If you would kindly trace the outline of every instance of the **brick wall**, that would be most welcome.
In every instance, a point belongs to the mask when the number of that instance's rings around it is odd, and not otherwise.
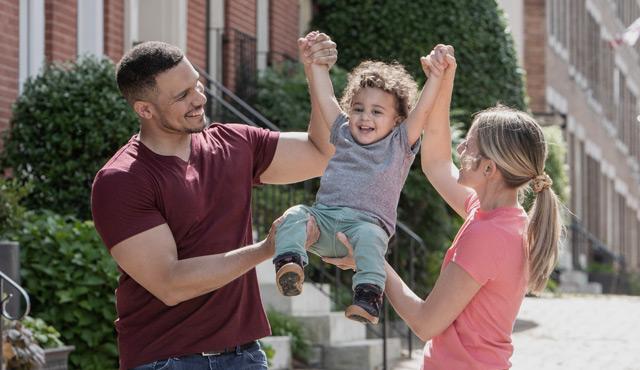
[[[234,30],[241,32],[255,39],[256,33],[256,0],[238,0],[236,1],[225,1],[225,40],[223,56],[223,66],[224,84],[233,91],[236,91],[235,80],[236,67],[239,62],[239,55],[236,55],[236,49],[238,38]]]
[[[68,60],[75,60],[77,53],[77,0],[45,0],[45,57],[47,61]]]
[[[525,0],[524,9],[524,67],[527,72],[526,81],[526,87],[530,100],[530,109],[534,112],[542,112],[546,110],[546,104],[545,93],[546,89],[545,72],[546,31],[545,8],[545,0]]]
[[[124,0],[104,0],[104,54],[116,63],[119,61],[123,54],[124,42]]]
[[[297,59],[297,39],[299,35],[299,0],[279,0],[270,2],[270,12],[269,16],[270,28],[270,40],[271,62],[278,62],[284,59]]]
[[[207,67],[206,62],[206,38],[207,26],[206,21],[207,7],[206,0],[191,0],[188,2],[187,23],[187,57],[191,63],[206,70]]]
[[[1,141],[1,134],[9,128],[9,123],[11,115],[11,106],[18,94],[19,58],[19,3],[14,0],[0,0],[0,139]],[[2,142],[0,141],[0,151],[2,147]]]

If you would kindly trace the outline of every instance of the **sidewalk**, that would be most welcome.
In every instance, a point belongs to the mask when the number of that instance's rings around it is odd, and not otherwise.
[[[515,350],[511,360],[513,370],[553,370],[557,369],[596,370],[606,369],[629,370],[640,370],[640,297],[604,295],[564,295],[560,297],[538,298],[526,298],[521,308],[513,337]],[[392,370],[420,370],[420,352],[416,352],[412,361],[401,362]]]

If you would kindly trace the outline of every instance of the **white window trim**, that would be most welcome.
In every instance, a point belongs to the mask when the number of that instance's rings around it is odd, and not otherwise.
[[[77,55],[90,54],[101,56],[104,54],[104,5],[103,0],[77,0]]]
[[[270,5],[268,0],[257,0],[256,19],[256,28],[257,26],[256,34],[257,40],[256,44],[257,62],[257,67],[258,71],[262,71],[267,68],[268,60],[270,31],[269,18],[269,7]]]
[[[24,83],[29,77],[37,75],[45,60],[45,15],[44,0],[20,0],[19,7],[19,62],[18,85],[19,93],[21,93],[23,88]]]
[[[133,43],[139,39],[138,34],[139,5],[138,0],[125,0],[124,13],[124,35],[123,39],[124,43],[124,52],[126,52],[134,46]]]

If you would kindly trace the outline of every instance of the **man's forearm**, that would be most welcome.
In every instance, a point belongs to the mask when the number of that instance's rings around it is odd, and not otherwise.
[[[165,297],[170,297],[168,304],[177,304],[220,288],[243,275],[260,263],[273,256],[264,245],[265,241],[260,242],[224,253],[191,258],[182,260],[176,260],[171,267],[167,281]]]

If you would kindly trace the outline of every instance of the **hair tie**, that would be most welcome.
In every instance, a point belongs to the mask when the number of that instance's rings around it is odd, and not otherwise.
[[[531,183],[532,188],[535,193],[539,193],[544,190],[550,187],[553,183],[552,179],[549,177],[547,173],[543,173],[542,175],[538,175],[532,178]]]

